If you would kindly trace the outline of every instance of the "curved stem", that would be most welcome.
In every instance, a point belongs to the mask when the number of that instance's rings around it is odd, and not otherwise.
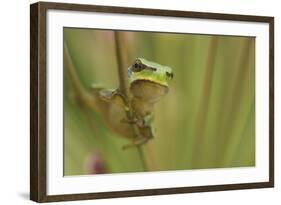
[[[119,89],[122,94],[127,98],[129,110],[127,111],[127,115],[128,119],[132,119],[133,115],[132,109],[131,106],[131,97],[129,91],[129,85],[127,75],[127,70],[125,64],[126,60],[124,54],[126,52],[123,52],[123,57],[122,54],[122,50],[120,40],[121,42],[121,34],[117,31],[115,31],[114,34],[115,45],[116,51],[116,55],[118,67],[119,79]],[[137,146],[136,146],[140,160],[142,165],[143,171],[147,171],[147,168],[143,151],[141,146],[139,145]],[[136,125],[132,124],[133,129],[135,133],[135,136],[140,137],[140,133],[138,128]]]
[[[75,67],[72,60],[68,47],[66,43],[64,43],[64,66],[69,77],[72,83],[74,89],[79,101],[85,106],[92,109],[97,110],[97,105],[96,98],[88,92],[87,91],[83,86],[80,81],[76,72]]]

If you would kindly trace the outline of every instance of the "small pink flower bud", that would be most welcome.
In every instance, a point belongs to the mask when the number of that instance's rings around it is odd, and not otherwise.
[[[106,163],[102,156],[102,154],[98,152],[93,152],[95,153],[90,154],[87,159],[86,164],[86,168],[88,173],[91,174],[102,174],[107,173]]]

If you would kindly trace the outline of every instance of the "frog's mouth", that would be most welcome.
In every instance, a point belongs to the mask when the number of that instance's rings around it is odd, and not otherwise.
[[[153,83],[165,86],[168,86],[168,80],[170,80],[170,77],[167,76],[166,73],[160,73],[156,74],[155,71],[149,70],[143,70],[139,72],[135,72],[129,71],[130,84],[131,83],[135,81],[141,80],[145,81],[149,81]]]
[[[168,87],[168,82],[164,80],[161,79],[148,76],[144,77],[139,77],[135,79],[133,79],[132,78],[131,83],[140,82],[147,82],[162,86],[167,87]]]

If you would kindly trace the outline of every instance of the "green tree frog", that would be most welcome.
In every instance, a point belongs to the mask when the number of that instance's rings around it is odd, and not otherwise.
[[[155,136],[151,125],[153,117],[152,117],[154,105],[165,95],[169,92],[169,82],[173,77],[173,73],[170,67],[161,65],[147,60],[143,58],[137,58],[128,69],[129,91],[130,96],[126,97],[117,89],[105,89],[99,86],[92,86],[92,88],[89,92],[83,89],[78,83],[79,80],[75,76],[75,69],[68,53],[66,53],[66,64],[75,89],[78,93],[78,97],[83,104],[101,114],[111,129],[120,135],[132,141],[131,143],[123,146],[125,148],[144,144]],[[128,117],[128,110],[131,114],[130,120]]]

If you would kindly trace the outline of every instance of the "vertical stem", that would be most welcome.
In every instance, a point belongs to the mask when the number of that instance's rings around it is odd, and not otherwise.
[[[143,149],[142,150],[141,146],[137,146],[136,148],[140,159],[142,165],[143,171],[147,171],[148,170],[147,167],[145,160]]]
[[[209,109],[209,105],[211,98],[213,79],[215,68],[215,60],[217,53],[218,42],[218,38],[217,36],[213,36],[210,40],[208,51],[207,61],[206,61],[204,78],[203,83],[201,94],[199,107],[195,122],[194,136],[196,137],[194,147],[194,157],[193,166],[198,167],[202,162],[201,158],[202,156],[202,152],[203,148],[206,135],[205,132],[207,124],[207,117]]]
[[[246,93],[250,91],[250,92],[254,90],[254,87],[251,87],[251,81],[253,81],[250,74],[255,71],[251,65],[251,58],[254,58],[253,54],[255,51],[255,42],[253,38],[243,40],[243,45],[240,59],[238,63],[237,71],[234,82],[231,88],[233,93],[229,97],[225,103],[228,110],[232,110],[230,114],[225,116],[224,122],[228,122],[224,125],[223,124],[221,129],[220,136],[227,132],[231,134],[229,138],[225,139],[223,150],[225,150],[221,153],[227,153],[220,158],[220,163],[225,164],[231,160],[227,157],[233,156],[234,151],[240,148],[236,147],[241,140],[240,138],[243,137],[243,134],[235,134],[235,132],[239,126],[247,124],[249,118],[247,113],[243,111],[243,116],[241,113],[241,109],[243,101],[243,95],[250,99],[252,99],[250,103],[246,105],[250,107],[246,110],[250,110],[253,106],[255,97]],[[243,89],[246,84],[248,89]],[[254,74],[252,73],[252,77]],[[244,119],[245,121],[241,120]]]
[[[125,59],[124,51],[124,47],[123,46],[123,51],[122,53],[121,42],[121,34],[117,31],[115,31],[114,34],[115,45],[117,62],[118,66],[119,80],[119,89],[122,94],[125,95],[128,100],[128,104],[129,110],[127,113],[127,117],[130,119],[133,115],[131,107],[131,97],[129,93],[129,85],[127,76],[127,72],[126,63],[127,59]],[[146,171],[147,167],[145,161],[144,154],[142,149],[141,146],[136,146],[138,153],[142,166],[143,170]],[[136,136],[140,136],[140,134],[137,126],[136,125],[132,125],[134,131]]]
[[[128,98],[129,96],[129,90],[128,79],[126,78],[127,74],[125,63],[124,54],[122,57],[122,49],[120,44],[121,40],[121,35],[118,31],[114,32],[115,45],[117,61],[119,77],[119,88],[122,93]]]

